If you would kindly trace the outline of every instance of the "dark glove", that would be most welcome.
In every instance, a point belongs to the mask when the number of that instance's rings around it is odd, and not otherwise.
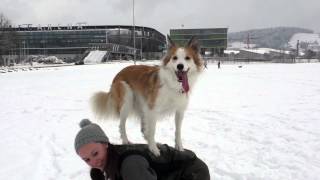
[[[105,180],[105,177],[102,171],[98,169],[94,168],[92,168],[90,172],[91,179],[94,180]]]

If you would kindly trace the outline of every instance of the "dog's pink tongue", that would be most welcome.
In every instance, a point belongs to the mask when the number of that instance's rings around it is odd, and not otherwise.
[[[186,94],[189,90],[189,86],[187,72],[184,72],[180,75],[182,75],[182,86],[184,90],[185,93],[186,91]]]

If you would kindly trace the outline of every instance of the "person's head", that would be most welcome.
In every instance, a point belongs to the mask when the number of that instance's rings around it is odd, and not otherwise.
[[[76,136],[74,144],[77,153],[89,166],[93,168],[97,168],[103,170],[106,164],[105,165],[107,158],[107,149],[109,141],[108,138],[100,126],[94,123],[91,123],[91,121],[87,119],[83,119],[80,123],[81,130],[80,130]]]

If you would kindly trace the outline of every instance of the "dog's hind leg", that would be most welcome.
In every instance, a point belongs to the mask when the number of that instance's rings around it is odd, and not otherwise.
[[[126,131],[126,125],[127,115],[121,114],[120,114],[120,124],[119,126],[120,134],[122,141],[123,144],[129,144],[129,142]]]
[[[120,134],[122,141],[123,144],[129,144],[130,142],[128,139],[126,131],[126,122],[129,115],[132,110],[133,96],[132,90],[131,89],[127,83],[123,82],[122,84],[125,90],[124,95],[123,101],[122,105],[120,109],[120,123],[119,128]]]
[[[141,116],[141,128],[140,126],[141,130],[140,128],[142,135],[143,133],[143,135],[145,139],[146,140],[147,140],[146,131],[146,124],[145,119],[143,113]]]
[[[184,111],[176,111],[175,116],[175,123],[176,127],[175,136],[175,148],[181,151],[183,151],[184,150],[182,145],[181,134],[182,122],[184,115]]]

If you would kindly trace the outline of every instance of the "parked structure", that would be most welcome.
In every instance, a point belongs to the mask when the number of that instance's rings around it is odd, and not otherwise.
[[[170,32],[170,36],[173,41],[181,45],[182,45],[186,44],[189,39],[193,36],[195,36],[199,41],[201,51],[200,51],[202,55],[207,56],[223,56],[223,52],[227,47],[227,34],[228,28],[215,28],[207,29],[209,28],[205,29],[171,29]]]

